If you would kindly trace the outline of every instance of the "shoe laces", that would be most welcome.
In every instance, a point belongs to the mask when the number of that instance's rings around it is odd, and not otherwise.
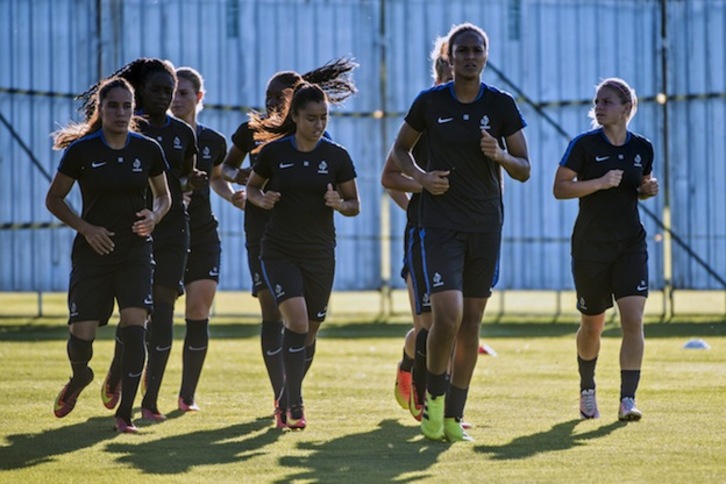
[[[627,411],[628,411],[632,410],[635,406],[635,402],[633,398],[630,397],[626,397],[622,399],[621,404],[622,408]]]
[[[589,414],[592,414],[596,412],[597,408],[595,392],[594,390],[585,390],[581,393],[582,399],[582,403],[586,412]]]

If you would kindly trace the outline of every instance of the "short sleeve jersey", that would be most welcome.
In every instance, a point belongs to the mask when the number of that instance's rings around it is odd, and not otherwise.
[[[640,220],[638,208],[638,190],[643,176],[652,173],[654,153],[651,141],[637,134],[628,132],[625,143],[621,146],[612,146],[601,128],[581,134],[571,141],[559,165],[576,171],[578,180],[589,180],[601,177],[611,170],[623,170],[623,179],[618,187],[598,191],[579,199],[579,212],[573,231],[572,256],[598,260],[603,258],[602,245],[597,242],[613,242],[627,240],[644,233]]]
[[[281,250],[290,252],[319,254],[321,250],[333,249],[335,245],[334,210],[325,205],[324,197],[329,183],[334,187],[357,177],[352,160],[345,148],[323,137],[311,152],[300,152],[295,146],[294,137],[290,136],[267,144],[261,149],[254,167],[256,173],[269,180],[267,189],[280,192],[282,196],[271,211],[270,220],[266,226],[261,254],[265,254],[265,244],[269,243]]]
[[[412,227],[417,227],[419,226],[421,193],[412,193],[407,208],[407,224]],[[426,136],[424,132],[420,137],[416,144],[412,150],[414,158],[420,166],[425,167],[428,165],[428,154]]]
[[[220,165],[224,159],[227,149],[226,140],[220,133],[198,123],[197,128],[197,143],[199,151],[196,168],[207,173],[210,179],[214,167]],[[210,185],[205,183],[205,187],[193,191],[188,208],[190,219],[190,230],[194,232],[217,227],[218,223],[212,211],[210,196]]]
[[[166,171],[166,162],[162,149],[155,141],[135,133],[129,133],[125,147],[117,150],[109,147],[101,131],[97,131],[72,143],[66,150],[59,164],[58,171],[76,180],[80,188],[83,202],[82,219],[93,225],[100,226],[114,233],[113,240],[117,246],[145,241],[132,231],[132,226],[138,219],[136,213],[147,207],[147,189],[150,178],[160,175]],[[76,238],[76,244],[88,245],[84,237],[79,234]]]
[[[182,171],[183,164],[185,159],[197,153],[196,137],[192,128],[184,122],[168,114],[164,126],[156,127],[147,122],[143,122],[140,127],[142,133],[158,142],[164,151],[170,169],[167,173],[171,202],[170,210],[155,229],[154,234],[155,239],[167,236],[173,236],[184,228],[187,215],[184,205],[181,185]]]
[[[263,235],[265,227],[269,219],[269,211],[260,208],[250,203],[245,205],[244,222],[244,226],[247,243],[259,243]],[[254,166],[257,155],[251,153],[254,149],[258,147],[262,142],[254,140],[254,132],[249,126],[249,121],[241,124],[232,136],[232,142],[241,152],[249,154],[250,162],[250,166]]]
[[[427,171],[438,170],[450,170],[448,191],[442,195],[435,196],[424,190],[421,196],[421,226],[443,228],[465,232],[492,232],[501,230],[502,220],[500,166],[484,155],[480,147],[481,131],[486,130],[504,146],[504,139],[524,128],[526,124],[512,96],[495,88],[482,83],[477,97],[472,103],[462,103],[456,99],[452,82],[424,90],[413,103],[405,119],[406,123],[415,130],[427,135],[428,159]]]

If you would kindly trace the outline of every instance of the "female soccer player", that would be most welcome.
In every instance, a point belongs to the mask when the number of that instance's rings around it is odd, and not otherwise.
[[[246,204],[244,224],[247,254],[250,273],[252,277],[252,295],[258,299],[260,305],[262,318],[261,331],[261,344],[263,357],[273,391],[275,408],[275,420],[279,428],[286,427],[285,423],[286,409],[279,404],[287,399],[283,396],[285,376],[282,351],[283,327],[282,318],[272,295],[265,284],[261,268],[260,255],[261,242],[264,230],[270,215],[269,211],[261,209],[253,204]],[[268,82],[266,90],[266,116],[279,112],[295,85],[303,81],[311,82],[321,86],[328,96],[328,101],[333,104],[340,104],[356,91],[354,85],[348,81],[349,73],[358,66],[349,59],[341,58],[301,75],[293,71],[282,71],[275,74]],[[254,140],[254,132],[248,121],[240,125],[232,137],[232,144],[223,164],[223,171],[227,180],[242,184],[246,183],[262,142]],[[306,372],[312,362],[315,350],[315,340],[306,349]],[[250,158],[250,167],[241,169],[242,163],[249,152]]]
[[[183,351],[183,366],[182,379],[177,408],[184,412],[200,410],[194,397],[206,354],[209,341],[208,325],[210,312],[218,284],[221,264],[221,243],[217,229],[218,222],[212,211],[209,185],[191,192],[187,209],[190,217],[190,248],[184,280],[186,295],[186,333]],[[178,81],[171,108],[173,114],[191,126],[196,133],[199,152],[196,168],[208,174],[212,188],[223,198],[240,209],[244,209],[244,190],[235,191],[229,182],[223,179],[221,163],[226,153],[226,140],[221,134],[197,122],[197,114],[203,109],[204,83],[201,74],[191,67],[183,67],[176,70]]]
[[[247,184],[249,202],[271,212],[261,244],[261,260],[265,280],[279,307],[285,325],[282,348],[284,365],[286,402],[279,403],[286,408],[286,425],[290,428],[303,430],[306,426],[302,396],[302,385],[305,372],[306,348],[314,343],[320,325],[325,319],[329,297],[332,289],[335,264],[335,231],[332,212],[337,211],[346,216],[357,215],[360,207],[353,163],[345,149],[323,137],[328,119],[328,101],[324,90],[319,85],[301,82],[295,88],[289,103],[284,105],[280,115],[271,117],[253,116],[251,125],[256,132],[256,138],[268,143],[260,151]]]
[[[431,323],[431,307],[426,285],[423,275],[423,263],[418,220],[420,195],[422,188],[416,181],[402,173],[390,153],[383,168],[381,182],[395,203],[407,212],[407,222],[404,235],[404,261],[401,276],[406,280],[413,320],[413,328],[406,335],[402,359],[399,363],[394,389],[394,396],[401,407],[410,411],[415,418],[420,421],[423,413],[423,403],[426,384],[426,340]],[[452,80],[451,68],[447,56],[446,37],[437,37],[431,55],[434,85],[439,85]],[[416,160],[426,167],[428,155],[425,136],[422,136],[413,149]],[[412,194],[409,199],[407,192]]]
[[[489,297],[499,254],[502,220],[501,168],[516,180],[525,182],[531,173],[524,131],[525,123],[512,96],[479,81],[488,56],[488,37],[479,27],[465,23],[453,27],[448,36],[448,53],[454,76],[453,82],[432,88],[419,94],[410,109],[394,144],[393,153],[402,171],[422,185],[420,221],[426,268],[426,279],[431,296],[433,320],[427,340],[427,391],[421,428],[424,435],[431,440],[472,440],[460,425],[472,375],[478,355],[480,322]],[[420,166],[411,151],[422,133],[426,133],[429,153],[428,166]],[[451,382],[447,392],[446,371],[454,348]]]
[[[195,167],[197,151],[195,133],[189,125],[166,113],[171,104],[177,80],[174,67],[169,61],[152,58],[140,58],[126,65],[114,74],[127,80],[135,88],[137,112],[144,119],[139,128],[142,133],[158,141],[165,153],[170,169],[167,174],[172,202],[169,212],[153,234],[155,268],[153,284],[154,309],[148,325],[147,344],[149,355],[142,387],[146,386],[142,405],[142,418],[161,422],[167,418],[158,410],[157,399],[173,340],[173,316],[176,299],[183,291],[183,281],[189,244],[189,221],[183,198],[183,191],[204,186],[204,177]],[[120,360],[119,343],[117,339],[117,351],[101,390],[103,404],[108,408],[113,408],[118,400],[118,388]]]
[[[55,399],[54,414],[62,418],[72,411],[81,392],[93,379],[93,373],[88,364],[92,357],[92,346],[98,327],[107,324],[116,300],[120,310],[119,337],[123,343],[120,384],[123,396],[116,412],[115,428],[118,432],[135,433],[137,429],[132,421],[132,409],[145,359],[144,339],[146,318],[152,307],[152,280],[153,266],[151,233],[169,209],[171,203],[165,174],[166,164],[162,150],[156,142],[133,132],[134,92],[128,82],[120,78],[110,78],[100,84],[94,93],[92,106],[86,112],[90,115],[84,124],[71,124],[55,133],[54,149],[67,148],[46,198],[46,206],[51,213],[77,232],[72,251],[72,266],[68,297],[70,333],[67,348],[73,375]],[[77,216],[64,200],[77,180],[83,197],[82,216]],[[147,208],[147,186],[153,195],[152,209]]]
[[[639,381],[644,349],[643,314],[648,291],[647,245],[645,231],[639,219],[638,200],[653,197],[658,193],[658,182],[652,175],[654,152],[649,140],[628,130],[627,126],[637,110],[637,98],[633,89],[622,79],[608,78],[597,85],[593,108],[589,112],[594,129],[580,135],[571,141],[556,172],[553,192],[557,199],[579,198],[579,213],[573,229],[571,249],[573,277],[577,294],[577,308],[582,316],[576,339],[578,368],[580,375],[580,415],[587,419],[599,417],[594,376],[606,311],[616,301],[619,308],[622,332],[620,356],[621,380],[619,420],[637,422],[643,415],[635,404],[635,395]]]

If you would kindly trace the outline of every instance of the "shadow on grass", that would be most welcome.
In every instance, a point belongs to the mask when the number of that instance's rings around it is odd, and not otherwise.
[[[54,457],[72,453],[82,449],[91,447],[103,441],[113,439],[116,435],[113,430],[113,417],[93,417],[84,422],[74,424],[55,429],[34,433],[10,435],[5,437],[8,442],[7,446],[0,447],[0,469],[8,470],[26,468],[53,461]]]
[[[304,457],[290,456],[280,458],[280,465],[289,469],[292,473],[286,478],[276,481],[281,483],[294,482],[334,483],[347,482],[412,482],[435,477],[433,473],[426,472],[438,459],[441,453],[450,448],[450,444],[426,441],[420,434],[419,427],[403,426],[396,420],[388,419],[380,422],[378,428],[369,432],[347,435],[343,437],[320,443],[303,442],[298,444],[298,448],[310,454]]]
[[[482,325],[481,334],[485,340],[500,338],[521,337],[557,337],[575,334],[578,326],[577,322],[519,322],[497,323],[486,322]],[[407,322],[386,322],[368,321],[346,323],[326,322],[321,327],[320,336],[325,339],[380,338],[402,338],[412,325]],[[17,341],[22,342],[45,341],[66,341],[68,336],[67,325],[58,321],[50,322],[46,320],[17,324],[0,321],[0,341]],[[645,327],[646,338],[726,336],[726,321],[709,322],[647,323]],[[237,339],[258,338],[260,333],[259,323],[215,322],[210,323],[210,334],[213,339]],[[108,341],[114,339],[115,325],[99,328],[97,336],[98,341]],[[621,334],[619,326],[611,323],[606,325],[603,336],[619,338]],[[184,338],[185,325],[177,321],[174,327],[176,341]]]
[[[115,458],[118,463],[131,466],[145,473],[161,475],[183,474],[197,466],[239,463],[264,453],[263,448],[277,440],[281,434],[280,430],[270,427],[270,417],[263,417],[250,422],[212,430],[205,430],[148,441],[128,443],[112,443],[106,446],[106,452],[119,455]]]
[[[581,434],[574,434],[575,427],[583,420],[575,419],[552,426],[550,430],[530,435],[519,437],[506,444],[499,446],[478,446],[474,449],[479,453],[491,454],[491,458],[495,460],[512,460],[529,458],[542,453],[567,450],[577,446],[584,445],[586,441],[606,436],[619,428],[625,427],[628,423],[617,421],[602,426],[595,430]]]

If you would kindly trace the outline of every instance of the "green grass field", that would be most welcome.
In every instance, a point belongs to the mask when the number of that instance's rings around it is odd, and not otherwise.
[[[253,320],[215,319],[212,328],[212,343],[198,393],[201,413],[182,415],[175,409],[180,376],[182,324],[176,326],[176,341],[160,398],[160,409],[170,417],[166,423],[142,426],[140,435],[116,435],[112,430],[112,413],[101,406],[100,386],[111,357],[113,328],[103,328],[95,344],[92,364],[97,378],[80,397],[75,411],[62,420],[52,416],[52,401],[70,374],[65,352],[66,329],[64,319],[32,319],[0,318],[0,423],[0,482],[125,482],[142,479],[146,482],[407,482],[412,481],[475,482],[726,482],[726,321],[651,323],[646,326],[646,356],[638,403],[645,416],[641,422],[625,424],[617,421],[619,329],[611,324],[606,331],[597,374],[601,419],[592,421],[578,420],[578,386],[574,350],[575,323],[510,321],[483,325],[483,340],[500,352],[497,358],[482,355],[473,379],[466,414],[475,442],[450,444],[429,442],[420,435],[416,421],[396,405],[392,395],[395,365],[400,357],[402,338],[409,326],[406,322],[329,321],[324,325],[315,360],[304,387],[308,428],[302,432],[282,432],[271,427],[272,395],[259,350],[258,327]],[[711,350],[686,350],[681,347],[691,337],[704,338],[711,346]]]

